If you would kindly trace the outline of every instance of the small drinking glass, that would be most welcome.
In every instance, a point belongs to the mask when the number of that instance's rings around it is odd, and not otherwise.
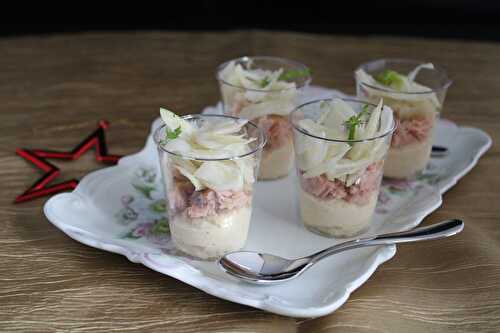
[[[396,125],[390,108],[383,108],[381,115],[386,120],[384,129],[379,129],[374,135],[361,140],[343,140],[331,138],[335,130],[319,135],[314,134],[302,124],[308,119],[316,123],[325,118],[325,113],[329,111],[324,107],[324,103],[332,103],[332,98],[314,101],[301,105],[290,114],[290,120],[294,129],[294,142],[297,174],[299,179],[298,183],[300,216],[305,227],[311,231],[327,237],[351,237],[359,234],[368,229],[375,209],[380,188],[385,157],[390,144],[392,134]],[[357,100],[341,99],[352,108],[356,115],[374,109],[377,105]],[[344,119],[331,119],[332,122],[344,127],[345,123]],[[359,158],[354,156],[363,156]]]
[[[167,150],[165,146],[166,141],[166,125],[155,130],[154,137],[158,150],[167,206],[167,216],[173,242],[177,249],[193,257],[201,259],[210,259],[217,258],[228,252],[239,250],[245,246],[251,217],[254,184],[258,174],[261,152],[265,143],[265,135],[259,127],[251,122],[247,122],[237,134],[254,140],[248,144],[249,148],[247,152],[223,158],[209,158],[198,156],[194,153],[187,153],[183,154]],[[207,122],[209,126],[216,126],[216,123],[230,119],[237,121],[242,119],[223,115],[187,115],[182,118],[197,127]],[[195,171],[200,169],[202,165],[204,169],[204,188],[199,187],[199,181],[194,179]],[[213,190],[210,184],[228,180],[232,179],[225,186],[224,190]]]
[[[389,150],[384,169],[384,177],[400,179],[414,179],[425,170],[431,156],[434,131],[441,112],[447,91],[452,82],[443,69],[437,66],[433,68],[422,67],[413,81],[421,85],[422,89],[412,92],[398,91],[374,85],[364,81],[356,73],[357,98],[376,103],[383,97],[384,103],[392,108],[398,125],[393,135],[391,146]],[[419,61],[399,59],[379,59],[362,64],[356,71],[363,70],[374,78],[388,71],[393,71],[406,75],[419,66],[425,65]]]
[[[310,71],[306,66],[300,63],[282,58],[261,56],[239,58],[221,64],[218,68],[216,77],[219,83],[223,104],[224,114],[235,116],[251,120],[264,129],[268,141],[263,153],[260,169],[259,179],[276,179],[286,176],[293,167],[293,147],[292,130],[287,118],[289,114],[298,104],[298,99],[303,90],[311,81]],[[232,84],[223,77],[224,70],[229,64],[240,65],[245,69],[256,69],[268,71],[276,71],[281,70],[285,73],[305,73],[297,77],[290,77],[285,81],[295,83],[294,87],[276,90],[262,89],[251,89]]]

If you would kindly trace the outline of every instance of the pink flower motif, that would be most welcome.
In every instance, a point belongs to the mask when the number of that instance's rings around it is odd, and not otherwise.
[[[123,195],[121,198],[121,202],[123,205],[123,206],[127,207],[128,205],[134,201],[134,197],[130,195]]]
[[[132,235],[137,238],[145,236],[147,234],[148,234],[150,227],[151,229],[152,223],[141,223],[143,224],[139,224],[133,231]]]
[[[380,191],[378,198],[378,203],[382,205],[383,205],[387,204],[390,200],[390,196],[384,191]]]
[[[404,180],[392,179],[384,179],[383,181],[383,185],[384,187],[388,187],[395,190],[401,191],[405,191],[413,188],[413,181]]]

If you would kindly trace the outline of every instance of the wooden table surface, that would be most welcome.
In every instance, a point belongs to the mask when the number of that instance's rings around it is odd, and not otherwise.
[[[0,331],[48,332],[53,331],[91,332],[99,331],[260,332],[463,332],[496,331],[500,326],[500,125],[500,44],[470,42],[369,37],[360,38],[252,31],[237,31],[226,33],[173,33],[158,32],[100,33],[0,39],[0,176],[3,184],[0,190]],[[218,90],[213,71],[220,62],[239,56],[256,54],[288,57],[309,65],[314,71],[314,83],[354,93],[353,70],[359,63],[378,57],[406,57],[424,59],[445,66],[454,81],[445,103],[444,116],[460,124],[482,128],[493,137],[493,146],[474,169],[445,195],[443,205],[425,221],[431,223],[451,216],[466,220],[465,231],[453,239],[399,247],[396,257],[385,264],[335,313],[322,318],[299,320],[268,313],[213,297],[183,283],[130,262],[124,257],[85,246],[70,239],[48,222],[41,211],[46,198],[13,206],[13,199],[41,175],[32,166],[14,154],[16,147],[67,149],[74,146],[104,118],[112,122],[107,137],[111,153],[132,154],[142,147],[151,121],[157,116],[159,106],[167,106],[181,113],[194,113],[218,101]],[[77,177],[100,167],[89,152],[77,163],[54,162],[63,169],[62,178]]]

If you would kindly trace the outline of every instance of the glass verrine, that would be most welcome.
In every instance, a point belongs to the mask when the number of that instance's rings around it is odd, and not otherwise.
[[[385,163],[384,172],[384,177],[403,179],[413,179],[424,170],[430,159],[433,141],[433,133],[442,110],[447,90],[452,82],[442,68],[431,64],[413,60],[395,59],[379,59],[362,64],[355,72],[358,98],[372,102],[378,102],[382,97],[385,104],[392,108],[398,125],[393,135],[391,146]]]
[[[226,62],[219,66],[216,75],[219,83],[223,104],[224,114],[236,116],[251,120],[263,128],[268,140],[262,156],[259,179],[274,179],[286,176],[293,167],[293,143],[291,126],[288,121],[288,115],[298,104],[299,95],[311,81],[310,70],[304,65],[297,62],[281,58],[261,56],[254,57],[243,57]]]
[[[225,253],[238,250],[244,247],[247,237],[252,208],[253,187],[258,174],[261,153],[266,140],[262,130],[253,123],[245,121],[245,125],[235,134],[241,138],[249,138],[248,149],[237,151],[231,155],[223,154],[214,158],[197,150],[180,153],[168,149],[167,127],[164,125],[155,131],[154,138],[158,148],[160,165],[164,184],[167,207],[167,217],[173,242],[177,249],[191,256],[202,259],[211,259],[219,257]],[[217,128],[218,124],[232,120],[241,122],[239,118],[221,115],[189,115],[181,118],[196,128],[204,127]],[[202,138],[213,139],[209,132]],[[217,143],[212,139],[215,148]],[[225,146],[232,144],[228,142]]]
[[[290,114],[290,120],[294,129],[294,142],[298,184],[300,213],[301,219],[306,228],[316,233],[329,237],[350,237],[360,234],[368,228],[377,202],[385,157],[390,144],[391,136],[396,125],[390,108],[357,100],[345,99],[323,99],[301,105]]]

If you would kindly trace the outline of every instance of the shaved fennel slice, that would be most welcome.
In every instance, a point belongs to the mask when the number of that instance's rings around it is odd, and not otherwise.
[[[175,153],[185,154],[191,151],[191,145],[183,138],[179,137],[175,139],[169,140],[165,143],[164,148],[168,151]]]
[[[372,145],[372,142],[368,141],[364,142],[358,142],[353,144],[351,149],[347,155],[349,159],[354,160],[354,161],[363,159],[363,155],[364,156],[366,151],[370,149]]]
[[[394,124],[394,120],[393,111],[389,106],[385,105],[384,104],[382,111],[381,110],[380,123],[380,128],[379,132],[382,134],[388,132]]]
[[[243,176],[245,183],[250,184],[254,182],[255,180],[254,174],[255,166],[255,160],[253,156],[249,156],[244,158],[234,160],[235,163],[239,168]]]
[[[441,104],[438,99],[436,93],[429,91],[430,88],[420,85],[417,83],[413,83],[413,88],[418,87],[414,93],[396,92],[384,91],[380,90],[376,90],[369,88],[365,88],[369,90],[369,95],[374,96],[385,98],[389,98],[402,101],[417,102],[421,101],[426,100],[430,101],[435,108],[439,110],[441,108]]]
[[[228,83],[232,84],[236,84],[237,78],[235,74],[235,66],[236,66],[234,61],[231,61],[222,69],[219,75],[220,78]]]
[[[377,82],[372,76],[366,73],[363,69],[358,69],[355,74],[357,82],[358,82],[370,85],[362,87],[367,91],[369,95],[381,97],[385,97],[398,100],[415,101],[430,100],[434,106],[439,109],[442,107],[437,96],[430,87],[425,86],[413,81],[410,81],[407,77],[403,77],[404,82],[402,91],[391,90],[390,88]],[[376,91],[373,87],[378,88]]]
[[[216,191],[220,191],[233,190],[238,191],[243,188],[243,175],[238,166],[232,161],[207,161],[200,166],[195,173],[194,176],[198,178],[202,184]]]
[[[324,112],[318,120],[318,123],[324,125],[326,129],[327,138],[332,139],[342,140],[346,139],[347,135],[346,128],[344,124],[351,116],[351,112],[347,111],[349,109],[343,110],[339,108],[330,107],[328,111]],[[351,109],[353,115],[355,114]]]
[[[410,82],[414,82],[415,79],[421,69],[435,69],[434,65],[431,63],[424,63],[426,64],[421,64],[419,65],[408,74],[407,77]]]
[[[174,131],[178,128],[181,128],[180,136],[190,135],[193,131],[192,125],[187,121],[183,119],[174,113],[164,108],[160,108],[160,114],[162,119],[169,131]]]
[[[199,166],[201,162],[190,160],[188,160],[181,157],[172,156],[172,163],[176,166],[178,166],[193,174]]]
[[[423,95],[421,96],[413,99],[418,101],[427,99],[428,100],[433,104],[433,106],[439,110],[441,109],[441,104],[435,92],[429,92],[433,90],[432,89],[428,87],[415,82],[413,82],[412,85],[412,91],[422,93],[420,94],[415,94],[418,95]]]
[[[185,155],[190,158],[197,159],[228,159],[232,157],[233,157],[234,153],[221,149],[217,150],[211,149],[203,149],[191,148],[191,150],[187,153]]]
[[[283,73],[283,68],[279,68],[278,70],[272,71],[266,71],[263,78],[267,78],[269,82],[267,86],[265,87],[271,90],[277,88],[276,85],[281,82],[285,84],[285,86],[288,86],[288,83],[284,81],[280,81],[279,79],[280,77]]]
[[[265,99],[267,94],[269,94],[265,91],[261,91],[247,90],[244,94],[246,100],[250,101],[248,102],[256,103],[261,102]]]
[[[308,144],[308,148],[302,154],[298,156],[298,162],[301,169],[308,170],[312,168],[322,162],[327,152],[328,147],[326,143],[318,140],[313,141],[311,140]]]
[[[383,159],[384,156],[388,149],[389,142],[384,139],[381,139],[374,141],[371,148],[368,152],[366,158],[372,161],[377,161]]]
[[[295,91],[297,88],[297,86],[295,82],[289,82],[281,80],[274,80],[269,86],[269,90],[274,91],[283,90],[290,91],[295,93]]]
[[[271,81],[264,87],[258,87],[258,90],[248,90],[244,92],[245,99],[252,103],[256,103],[263,102],[267,100],[280,99],[295,98],[296,94],[297,94],[296,85],[294,82],[277,81]],[[267,79],[266,77],[261,80]]]
[[[381,114],[383,105],[383,99],[380,99],[380,100],[376,108],[373,109],[370,115],[370,117],[365,127],[365,129],[362,137],[358,137],[359,140],[361,140],[369,138],[374,136],[378,130],[380,123]]]
[[[366,73],[366,71],[362,69],[358,69],[355,73],[355,77],[357,82],[363,83],[383,89],[387,89],[387,87],[386,87],[375,80],[370,74]]]
[[[378,134],[384,134],[379,129],[379,127],[382,127],[381,121],[382,115],[381,115],[383,108],[383,102],[382,98],[376,108],[374,108],[370,115],[368,122],[364,127],[359,127],[357,130],[356,140],[364,140],[375,137]],[[369,155],[369,151],[373,149],[374,141],[383,141],[385,138],[380,138],[372,141],[358,142],[353,144],[352,149],[348,152],[348,157],[353,160],[358,160]],[[385,113],[389,113],[390,109],[384,109]]]
[[[245,119],[221,119],[217,121],[212,121],[204,123],[200,129],[199,128],[200,132],[209,132],[213,134],[233,134],[239,132],[249,121]]]
[[[216,149],[225,146],[225,144],[219,141],[218,141],[216,137],[210,133],[196,133],[193,137],[194,142],[196,143],[199,148]]]
[[[179,165],[175,165],[175,168],[192,183],[195,188],[196,192],[204,189],[205,187],[200,181],[200,180],[192,173],[197,171],[191,171]]]
[[[342,116],[346,120],[350,118],[352,116],[356,115],[356,114],[350,105],[342,99],[336,98],[331,103],[333,111]],[[326,122],[325,125],[327,125]]]
[[[241,135],[221,135],[210,133],[196,133],[193,138],[197,145],[204,148],[213,149],[223,149],[229,145],[246,145],[251,142],[255,140],[255,138],[246,139]]]
[[[224,147],[222,150],[224,152],[229,156],[235,157],[250,153],[251,149],[249,145],[245,144],[242,144],[244,145],[237,143],[233,144],[230,144]],[[251,142],[255,139],[250,139],[249,143],[250,142]]]
[[[234,74],[236,76],[238,83],[239,81],[239,86],[249,89],[258,89],[259,87],[258,88],[259,75],[250,71],[245,70],[240,64],[235,65]]]
[[[352,147],[350,151],[348,152],[347,157],[352,160],[359,160],[363,158],[363,156],[367,150],[371,148],[371,143],[370,141],[366,141],[364,142],[358,142],[352,143]],[[367,128],[365,127],[367,126],[358,126],[356,129],[356,133],[355,140],[362,140],[366,137],[365,133]]]
[[[309,137],[306,135],[301,135],[301,137],[298,141],[297,154],[299,167],[304,170],[307,170],[317,165],[323,161],[328,150],[327,142]],[[310,119],[303,119],[298,122],[299,127],[311,134],[320,137],[325,137],[325,127],[316,123]]]
[[[253,119],[264,116],[269,115],[279,115],[286,116],[296,107],[292,99],[279,97],[271,100],[266,100],[262,102],[258,103],[250,104],[242,108],[240,113],[240,117],[248,119]]]
[[[328,157],[324,159],[324,161],[317,165],[307,170],[304,174],[304,178],[309,178],[318,176],[331,170],[335,170],[335,166],[337,162],[343,158],[345,154],[349,151],[350,147],[348,144],[342,143],[331,143],[327,153]]]
[[[354,174],[365,169],[368,165],[372,163],[373,161],[366,159],[361,160],[357,161],[352,161],[348,159],[342,159],[338,161],[333,169],[326,172],[327,179],[333,180],[350,174]]]

